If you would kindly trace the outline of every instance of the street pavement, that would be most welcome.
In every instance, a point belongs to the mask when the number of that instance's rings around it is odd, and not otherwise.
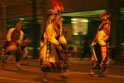
[[[83,60],[72,58],[69,59],[70,63],[70,67],[68,72],[63,74],[66,76],[64,78],[62,73],[48,73],[47,77],[48,81],[47,83],[124,83],[124,65],[114,65],[114,64],[109,67],[105,73],[106,77],[92,77],[89,75],[90,67],[90,61],[87,59]],[[40,69],[39,65],[39,61],[34,59],[25,59],[21,61],[22,65],[23,71],[18,71],[15,65],[15,60],[13,59],[9,59],[7,63],[4,70],[0,67],[0,83],[44,83],[42,79],[43,79],[43,73]],[[1,66],[1,61],[0,64]]]

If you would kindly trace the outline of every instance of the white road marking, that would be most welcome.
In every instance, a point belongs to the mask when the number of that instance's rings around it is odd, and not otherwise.
[[[6,77],[0,77],[0,79],[13,80],[22,82],[20,81],[25,82],[27,82],[32,83],[30,82],[35,83],[42,83],[40,82],[39,82],[27,80],[18,79]],[[81,74],[86,75],[90,73],[82,72],[69,72],[69,74]],[[107,75],[105,76],[109,77],[122,78],[124,79],[124,76],[112,75]]]
[[[6,77],[0,77],[0,79],[2,79],[13,80],[17,81],[28,82],[41,83],[39,82],[27,80],[24,80],[12,78]]]
[[[105,75],[108,77],[115,77],[120,78],[124,78],[124,76],[112,75]],[[82,72],[71,72],[69,73],[76,74],[82,74],[85,75],[90,73]]]

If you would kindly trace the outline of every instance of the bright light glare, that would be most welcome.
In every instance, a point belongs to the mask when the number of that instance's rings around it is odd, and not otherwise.
[[[79,19],[74,18],[71,18],[71,20],[77,20]]]
[[[78,35],[78,33],[73,33],[73,35]]]
[[[19,18],[19,20],[24,20],[24,18]]]
[[[76,22],[70,22],[73,23],[78,23]]]
[[[61,18],[62,21],[65,19]]]
[[[90,22],[86,19],[82,19],[84,20],[81,20],[81,22]]]

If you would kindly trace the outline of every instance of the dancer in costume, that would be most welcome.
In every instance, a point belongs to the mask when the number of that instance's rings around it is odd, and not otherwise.
[[[64,9],[62,3],[62,1],[60,0],[57,1],[53,0],[54,10],[53,8],[54,12],[52,13],[56,14],[55,17],[56,18],[55,21],[55,30],[57,34],[56,38],[59,42],[59,48],[57,45],[56,48],[58,55],[59,63],[57,65],[57,70],[58,68],[60,72],[65,72],[68,68],[69,66],[67,56],[67,50],[66,49],[68,45],[67,46],[67,42],[65,38],[63,33],[64,31],[62,27],[62,22],[61,13]]]
[[[47,25],[45,32],[44,31],[43,37],[40,43],[40,48],[41,46],[40,53],[40,64],[41,68],[44,73],[44,79],[42,80],[47,81],[46,76],[47,72],[52,72],[56,70],[56,63],[58,59],[57,60],[57,55],[56,46],[59,45],[59,42],[56,38],[56,33],[54,29],[55,25],[55,15],[51,15],[49,19],[49,23]]]
[[[16,59],[16,66],[18,70],[21,70],[22,69],[20,65],[20,61],[22,54],[22,53],[24,49],[28,43],[32,42],[28,37],[25,41],[24,39],[23,41],[24,33],[21,29],[22,29],[22,25],[23,21],[20,20],[16,25],[14,28],[10,28],[7,34],[7,37],[6,42],[4,46],[5,52],[5,54],[2,58],[2,64],[3,70],[6,63],[7,59],[10,54],[14,54]]]
[[[56,15],[56,23],[57,21],[56,26],[56,31],[58,32],[58,36],[55,38],[58,40],[61,47],[61,49],[58,49],[57,47],[57,51],[59,55],[58,55],[60,63],[60,71],[63,72],[61,71],[66,72],[66,70],[68,70],[69,65],[68,61],[67,50],[67,46],[68,48],[67,42],[65,38],[63,33],[64,31],[62,27],[61,15],[57,14],[59,15]]]
[[[106,14],[106,12],[105,12],[99,16],[101,17],[99,18],[103,19],[103,21],[100,25],[98,29],[97,33],[91,45],[92,47],[92,55],[93,53],[92,60],[92,64],[93,62],[92,67],[92,69],[95,70],[99,70],[101,72],[105,72],[106,68],[106,63],[108,56],[108,51],[109,43],[108,42],[110,34],[110,29],[111,23],[109,19],[111,16],[110,14]],[[93,70],[92,72],[91,70],[91,74],[94,74]]]
[[[44,73],[44,77],[43,81],[47,81],[46,76],[47,72],[62,72],[67,70],[68,68],[67,60],[66,56],[67,52],[65,50],[66,45],[67,47],[67,42],[63,34],[62,23],[61,18],[61,14],[60,16],[61,11],[62,11],[60,6],[62,6],[62,3],[58,1],[53,1],[53,4],[54,8],[49,10],[52,12],[52,16],[51,14],[48,20],[48,23],[45,31],[42,37],[40,44],[41,49],[40,50],[40,65],[41,69]]]

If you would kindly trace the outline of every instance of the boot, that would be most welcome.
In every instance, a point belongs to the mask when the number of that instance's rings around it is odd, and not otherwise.
[[[96,65],[91,68],[95,70],[100,70],[101,68],[99,64],[97,63]]]
[[[16,62],[16,66],[19,71],[23,70],[22,69],[20,65],[20,62]]]

